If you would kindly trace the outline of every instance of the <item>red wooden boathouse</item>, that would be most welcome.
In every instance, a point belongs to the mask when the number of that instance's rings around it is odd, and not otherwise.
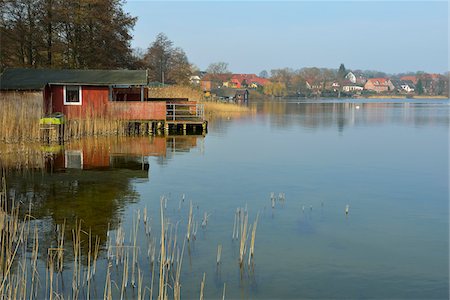
[[[49,115],[57,113],[63,114],[67,120],[83,118],[105,117],[127,121],[140,122],[161,122],[168,131],[169,125],[174,126],[182,125],[186,129],[186,124],[207,126],[203,116],[203,108],[195,102],[184,99],[157,99],[149,97],[147,70],[66,70],[44,69],[6,69],[0,76],[0,88],[1,92],[16,91],[42,91],[44,114]]]

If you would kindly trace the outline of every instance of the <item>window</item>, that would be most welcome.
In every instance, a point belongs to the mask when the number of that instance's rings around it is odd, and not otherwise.
[[[64,86],[64,105],[81,105],[82,103],[82,97],[81,86]]]
[[[66,150],[65,153],[65,168],[70,169],[83,169],[83,155],[82,151],[76,150]]]

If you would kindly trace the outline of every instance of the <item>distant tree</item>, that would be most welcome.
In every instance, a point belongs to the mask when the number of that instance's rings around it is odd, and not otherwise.
[[[183,49],[179,48],[175,48],[172,52],[171,56],[169,60],[169,67],[167,71],[167,81],[172,83],[183,84],[189,84],[189,79],[192,74],[192,69],[187,57]]]
[[[264,78],[268,78],[269,76],[268,72],[265,70],[264,70],[259,73],[259,77]]]
[[[149,69],[149,80],[164,83],[171,83],[184,84],[188,83],[191,72],[191,66],[185,53],[181,48],[173,48],[173,42],[163,33],[159,33],[156,37],[155,41],[149,47],[144,57],[144,66]]]
[[[285,84],[280,82],[273,82],[266,84],[263,89],[263,93],[266,95],[269,95],[275,97],[279,97],[286,96],[287,94],[287,90]]]
[[[416,90],[418,94],[418,95],[422,95],[424,92],[423,84],[421,79],[419,79],[416,86]]]
[[[206,70],[207,73],[212,74],[227,74],[231,73],[228,68],[228,63],[222,62],[219,62],[215,63],[211,63]]]
[[[347,74],[347,71],[344,65],[345,64],[340,64],[340,66],[338,70],[338,75],[337,73],[338,80],[343,80]]]

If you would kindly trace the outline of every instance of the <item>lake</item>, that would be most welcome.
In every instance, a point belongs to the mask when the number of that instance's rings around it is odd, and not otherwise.
[[[90,287],[91,298],[103,298],[109,257],[112,264],[109,269],[113,298],[120,298],[124,263],[115,264],[119,249],[114,248],[118,236],[125,235],[122,249],[129,260],[129,282],[132,276],[131,260],[134,255],[142,278],[141,288],[147,300],[151,289],[152,247],[160,248],[161,206],[166,219],[167,239],[178,235],[173,257],[183,257],[180,280],[182,298],[199,298],[202,279],[205,273],[204,294],[205,299],[222,298],[224,287],[227,299],[334,298],[360,299],[365,298],[447,299],[449,294],[449,112],[449,102],[445,100],[286,100],[249,103],[253,113],[210,120],[207,136],[104,138],[88,139],[54,147],[32,146],[26,154],[2,155],[2,164],[9,168],[6,178],[10,191],[26,210],[30,204],[40,238],[39,277],[41,281],[38,297],[48,297],[46,262],[46,248],[57,246],[57,232],[65,222],[66,247],[64,271],[55,277],[53,290],[67,298],[72,296],[73,260],[72,230],[79,219],[86,233],[82,239],[82,255],[87,256],[87,232],[99,237],[100,245],[97,274]],[[235,219],[238,207],[241,216],[248,215],[246,254],[242,268],[239,263],[240,237],[233,239]],[[183,248],[189,220],[190,203],[192,202],[193,232]],[[138,297],[138,291],[129,284],[123,294],[129,299]],[[253,226],[257,218],[253,256],[248,265]],[[85,299],[87,287],[81,283],[79,299]],[[157,295],[158,280],[155,276],[153,298]],[[222,247],[220,263],[217,263],[218,244]],[[88,267],[86,261],[82,260],[82,271]],[[19,155],[21,163],[13,161]],[[168,287],[170,296],[173,286]]]

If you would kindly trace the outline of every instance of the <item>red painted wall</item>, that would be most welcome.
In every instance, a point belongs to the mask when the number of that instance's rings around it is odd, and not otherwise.
[[[64,89],[62,85],[53,85],[44,89],[44,103],[47,114],[59,112],[63,113],[68,119],[90,117],[100,117],[104,116],[127,120],[166,120],[166,105],[164,101],[150,101],[146,102],[134,101],[123,102],[109,101],[109,87],[87,86],[82,86],[82,105],[64,105]]]
[[[160,101],[149,101],[147,102],[108,102],[108,112],[112,117],[120,119],[129,120],[166,120],[166,102]]]

